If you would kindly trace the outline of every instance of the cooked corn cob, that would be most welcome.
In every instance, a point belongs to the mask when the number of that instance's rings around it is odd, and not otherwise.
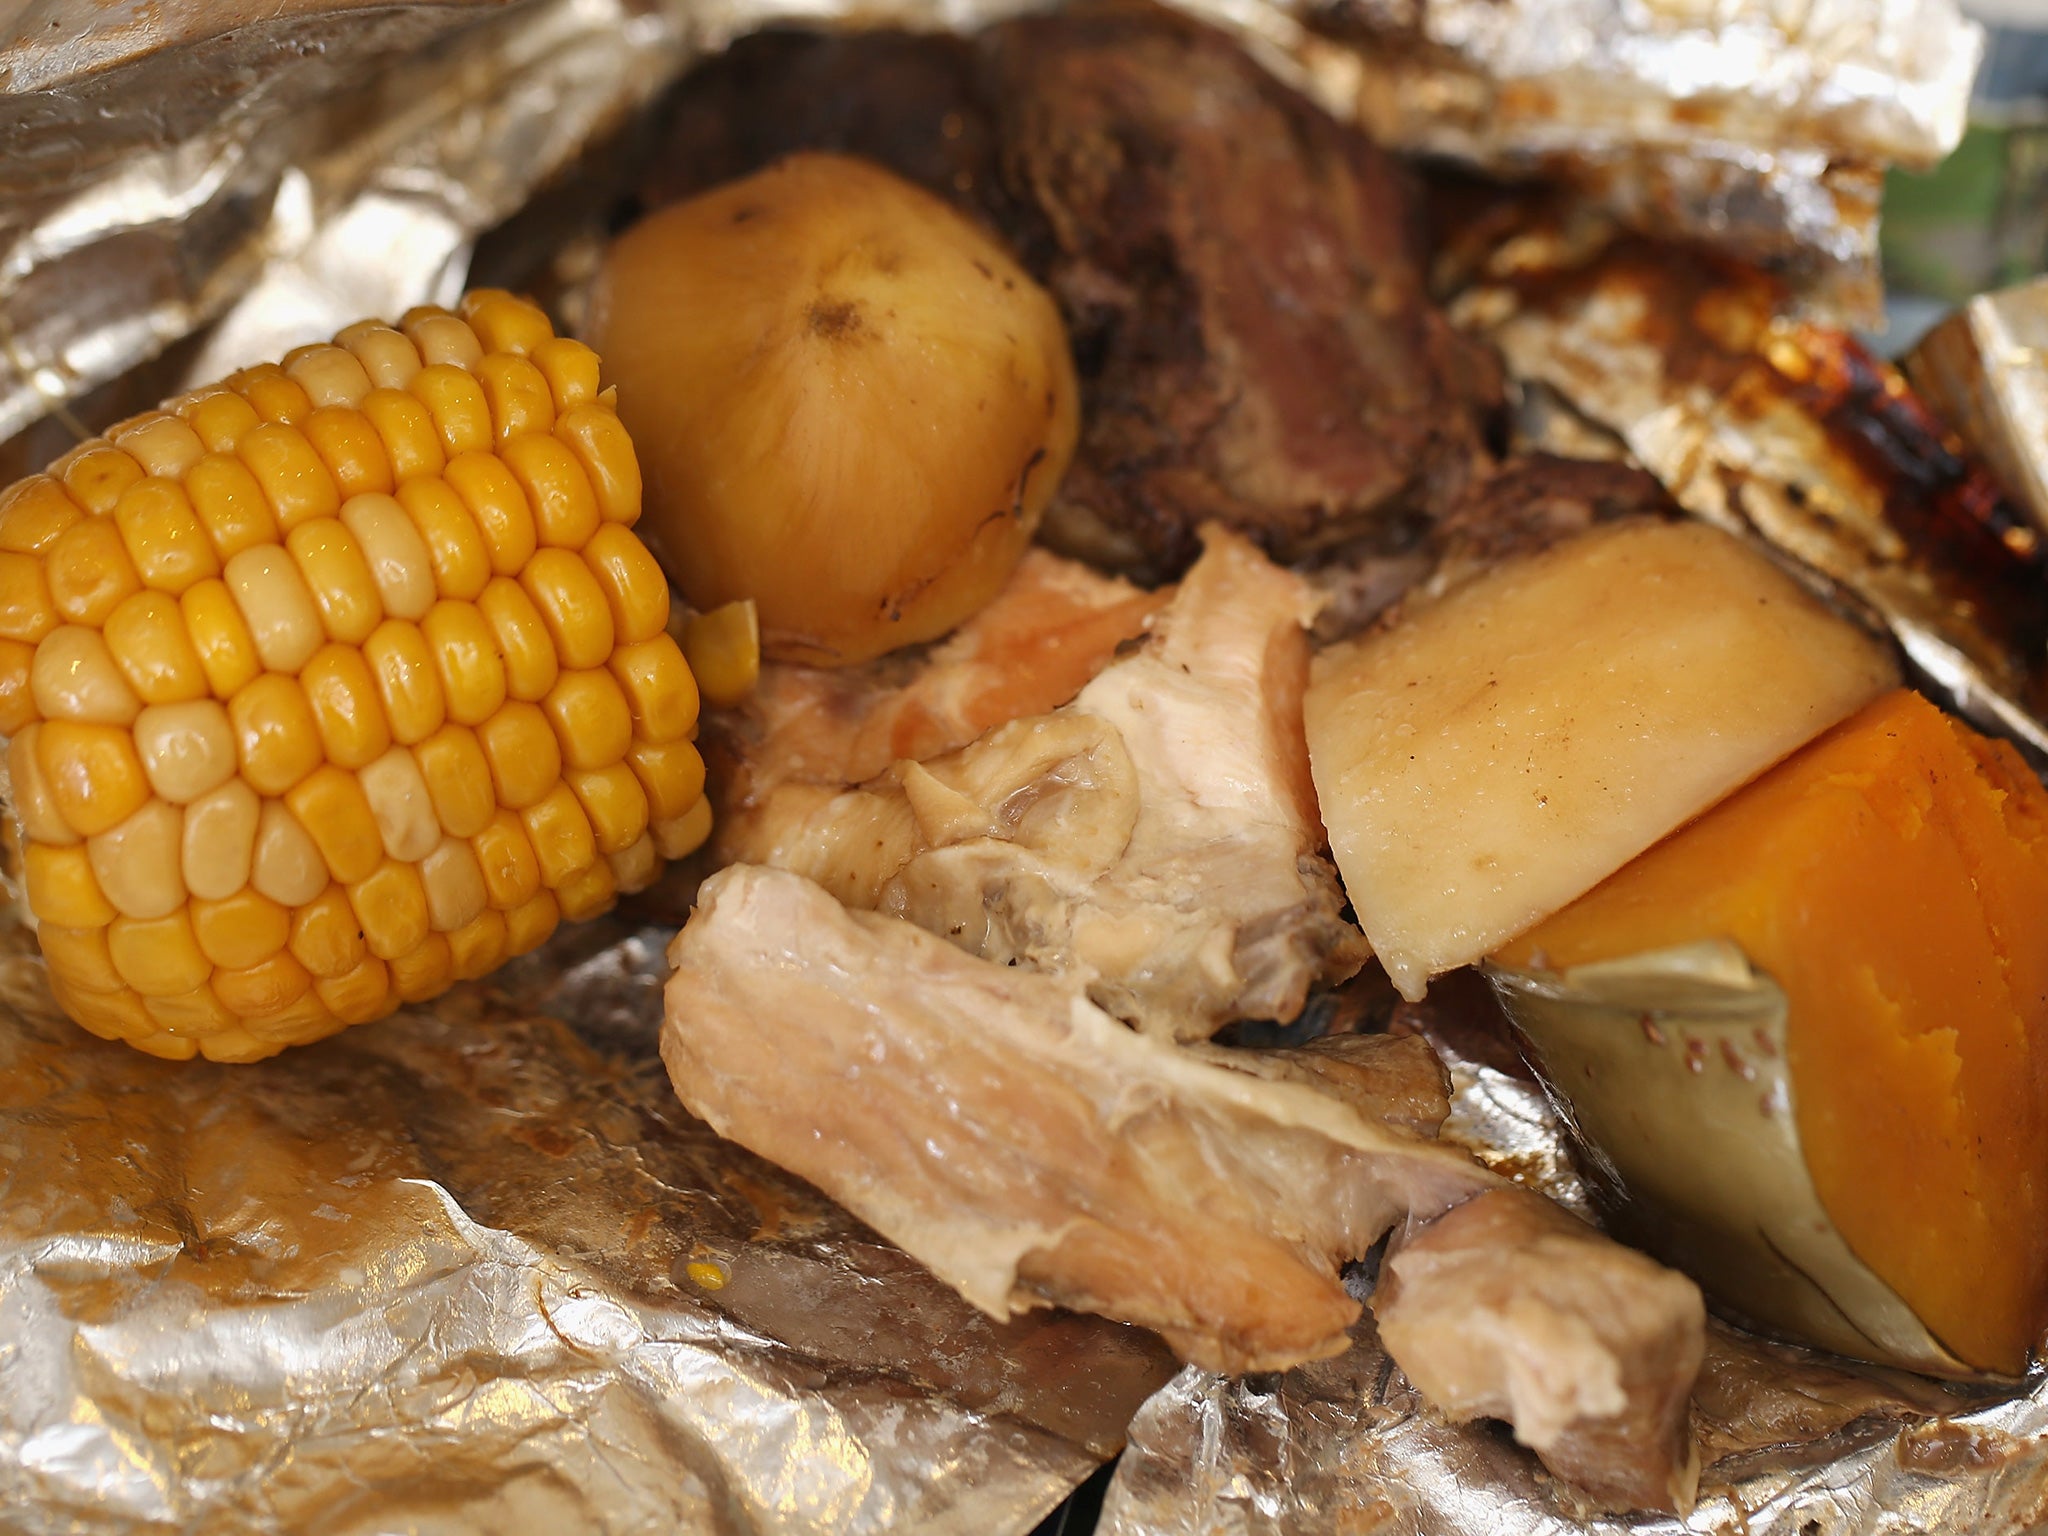
[[[419,308],[393,328],[370,321],[119,425],[0,496],[0,712],[30,902],[58,1001],[84,1028],[164,1057],[251,1061],[425,999],[541,943],[559,921],[597,914],[705,840],[711,820],[695,738],[698,690],[668,623],[669,587],[637,535],[640,471],[589,348],[555,335],[541,310],[507,293],[478,291],[454,313]]]

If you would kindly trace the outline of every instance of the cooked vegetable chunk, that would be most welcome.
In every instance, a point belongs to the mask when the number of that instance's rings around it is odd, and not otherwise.
[[[1502,963],[1560,969],[1712,939],[1732,941],[1787,994],[1786,1048],[1798,1134],[1821,1204],[1858,1258],[1897,1293],[1946,1348],[1976,1368],[2016,1374],[2048,1321],[2048,922],[2048,794],[2010,747],[1979,737],[1911,692],[1891,692],[1507,948]]]
[[[1476,960],[1584,892],[1666,834],[1863,704],[1896,679],[1887,653],[1734,538],[1704,525],[1627,522],[1596,530],[1477,578],[1391,627],[1318,656],[1304,710],[1312,769],[1335,857],[1361,925],[1399,989],[1414,999],[1432,975]]]

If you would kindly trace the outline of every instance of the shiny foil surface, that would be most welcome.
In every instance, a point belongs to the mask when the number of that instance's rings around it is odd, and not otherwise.
[[[140,1533],[932,1532],[1023,1533],[1132,1433],[1104,1524],[1118,1532],[1573,1531],[1575,1513],[1498,1428],[1445,1426],[1417,1403],[1363,1328],[1349,1355],[1275,1379],[1182,1374],[1147,1334],[1054,1313],[996,1326],[798,1181],[717,1140],[678,1109],[653,1052],[661,951],[689,896],[675,883],[626,918],[570,931],[485,984],[251,1069],[164,1063],[89,1038],[56,1015],[26,933],[0,923],[0,1531]],[[197,380],[460,288],[479,238],[594,158],[691,56],[763,21],[851,13],[834,0],[450,0],[442,3],[0,1],[0,466],[32,470],[72,436]],[[1742,251],[1767,237],[1817,271],[1852,270],[1867,247],[1875,167],[1936,152],[1961,113],[1974,34],[1937,0],[1854,6],[1871,24],[1809,25],[1844,8],[1753,0],[1415,0],[1414,4],[1193,2],[1339,111],[1361,112],[1376,68],[1397,69],[1401,141],[1501,166],[1568,171],[1611,209],[1645,208]],[[1716,1480],[1692,1530],[2014,1530],[2042,1515],[2048,1397],[1982,1407],[1915,1382],[1859,1375],[1726,1338],[1696,1410]],[[1541,1093],[1510,1069],[1461,1057],[1452,1135],[1574,1204],[1585,1199]],[[1767,92],[1677,72],[1707,26],[1778,49]],[[964,28],[1013,7],[1007,0],[884,0],[861,19]],[[1529,93],[1536,39],[1571,67],[1571,92]],[[1473,113],[1474,91],[1526,109]]]

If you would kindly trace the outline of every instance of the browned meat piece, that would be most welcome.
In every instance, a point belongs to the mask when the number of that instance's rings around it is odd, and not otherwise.
[[[1342,1352],[1360,1308],[1339,1283],[1340,1262],[1364,1254],[1404,1212],[1432,1214],[1498,1182],[1462,1154],[1378,1123],[1314,1088],[1220,1067],[1178,1046],[1130,1031],[1050,976],[981,960],[899,920],[844,909],[819,887],[788,873],[734,865],[705,882],[698,910],[672,947],[661,1053],[685,1106],[723,1134],[810,1180],[996,1318],[1050,1302],[1154,1327],[1187,1359],[1222,1370],[1276,1369]]]
[[[1433,1050],[1421,1038],[1355,1034],[1326,1036],[1297,1047],[1253,1049],[1197,1045],[1187,1046],[1205,1061],[1276,1081],[1302,1083],[1345,1103],[1370,1120],[1425,1138],[1436,1137],[1449,1111],[1449,1077]]]
[[[980,35],[966,58],[958,41],[884,35],[771,39],[744,45],[684,81],[675,100],[669,146],[645,192],[663,202],[799,147],[830,147],[869,155],[978,210],[1058,296],[1072,333],[1084,390],[1082,443],[1042,535],[1057,547],[1154,580],[1175,575],[1197,556],[1196,529],[1211,519],[1248,533],[1283,560],[1313,552],[1397,525],[1418,528],[1458,496],[1500,392],[1491,356],[1456,336],[1427,297],[1415,248],[1411,189],[1391,158],[1268,74],[1226,36],[1149,3],[1103,3],[997,24]]]
[[[1314,607],[1304,584],[1236,536],[1212,530],[1210,545],[1136,650],[1098,674],[1066,709],[1006,724],[952,755],[898,766],[858,790],[782,785],[736,821],[723,846],[733,858],[799,871],[850,904],[903,916],[980,954],[1073,977],[1100,1006],[1153,1032],[1204,1039],[1233,1019],[1293,1018],[1313,985],[1349,977],[1366,957],[1362,936],[1346,921],[1309,780],[1300,711],[1308,658],[1303,626]]]
[[[1699,1290],[1689,1280],[1613,1243],[1547,1199],[1526,1190],[1502,1189],[1478,1196],[1399,1241],[1385,1259],[1373,1304],[1383,1345],[1426,1399],[1455,1419],[1499,1417],[1560,1476],[1618,1508],[1689,1508],[1699,1473],[1687,1425],[1688,1400],[1703,1356],[1705,1313]]]

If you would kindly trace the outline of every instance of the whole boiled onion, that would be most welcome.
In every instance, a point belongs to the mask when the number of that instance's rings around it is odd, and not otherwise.
[[[610,251],[594,305],[594,332],[645,475],[644,533],[689,601],[701,609],[748,597],[757,605],[766,655],[819,664],[846,664],[944,634],[991,599],[1021,556],[1073,452],[1078,388],[1056,305],[990,235],[937,198],[860,159],[806,153],[652,215],[619,238]]]

